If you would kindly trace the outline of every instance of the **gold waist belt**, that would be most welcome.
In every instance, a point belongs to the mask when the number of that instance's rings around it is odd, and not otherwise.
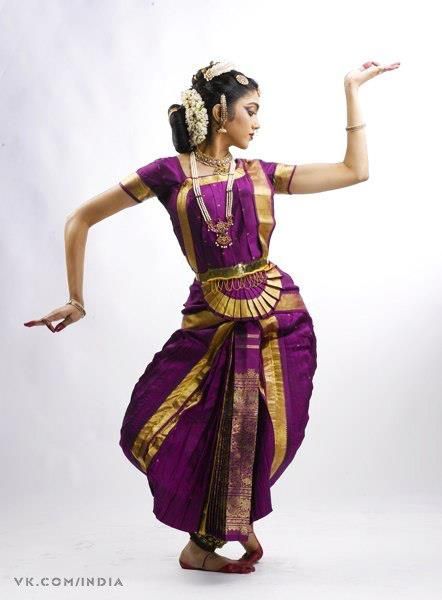
[[[260,318],[268,315],[273,310],[281,295],[282,281],[282,275],[278,268],[264,257],[249,263],[240,263],[231,267],[210,269],[203,273],[199,273],[197,278],[201,283],[203,296],[211,310],[221,316],[237,318]]]
[[[260,271],[273,264],[265,258],[261,258],[248,263],[239,263],[236,265],[230,267],[212,268],[202,273],[196,273],[196,279],[201,282],[206,282],[212,279],[227,279],[243,277],[244,275]]]

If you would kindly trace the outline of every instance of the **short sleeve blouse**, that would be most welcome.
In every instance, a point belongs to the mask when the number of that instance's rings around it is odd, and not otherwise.
[[[135,171],[119,181],[120,187],[125,191],[136,201],[140,203],[149,198],[156,197],[161,200],[165,199],[167,192],[167,183],[164,179],[164,175],[162,165],[162,159],[157,159],[139,168]]]
[[[290,190],[290,185],[295,173],[297,165],[295,164],[289,164],[278,162],[270,162],[260,159],[260,162],[263,168],[273,185],[274,193],[281,194],[291,194]]]
[[[149,198],[156,197],[163,203],[167,201],[170,185],[176,182],[177,176],[170,167],[167,167],[167,160],[159,158],[139,168],[135,171],[119,181],[119,186],[128,193],[136,202],[140,203]],[[290,194],[290,185],[295,173],[297,165],[278,162],[265,161],[260,159],[261,165],[272,185],[274,193],[279,194]]]

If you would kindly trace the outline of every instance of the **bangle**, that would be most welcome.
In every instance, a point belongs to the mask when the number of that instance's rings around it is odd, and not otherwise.
[[[350,126],[347,126],[346,129],[348,131],[357,130],[362,128],[366,126],[365,122],[364,124],[363,122],[362,124]]]
[[[65,303],[68,304],[70,304],[76,307],[82,313],[82,317],[84,317],[86,316],[86,312],[83,305],[78,301],[74,299],[69,299],[69,301]]]

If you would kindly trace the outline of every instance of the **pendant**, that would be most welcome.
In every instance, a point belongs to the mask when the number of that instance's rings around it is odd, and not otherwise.
[[[218,220],[216,224],[212,219],[208,223],[208,227],[209,231],[215,232],[217,235],[215,242],[217,246],[224,248],[228,247],[232,245],[232,239],[227,230],[233,225],[233,219],[230,214],[226,221]]]
[[[229,170],[229,165],[225,166],[223,165],[219,165],[214,167],[214,171],[213,174],[217,174],[224,175],[228,174]]]

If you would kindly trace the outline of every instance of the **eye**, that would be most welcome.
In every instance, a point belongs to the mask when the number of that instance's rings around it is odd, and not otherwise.
[[[248,111],[249,116],[253,116],[255,114],[252,110],[252,112],[248,110],[247,113]]]

